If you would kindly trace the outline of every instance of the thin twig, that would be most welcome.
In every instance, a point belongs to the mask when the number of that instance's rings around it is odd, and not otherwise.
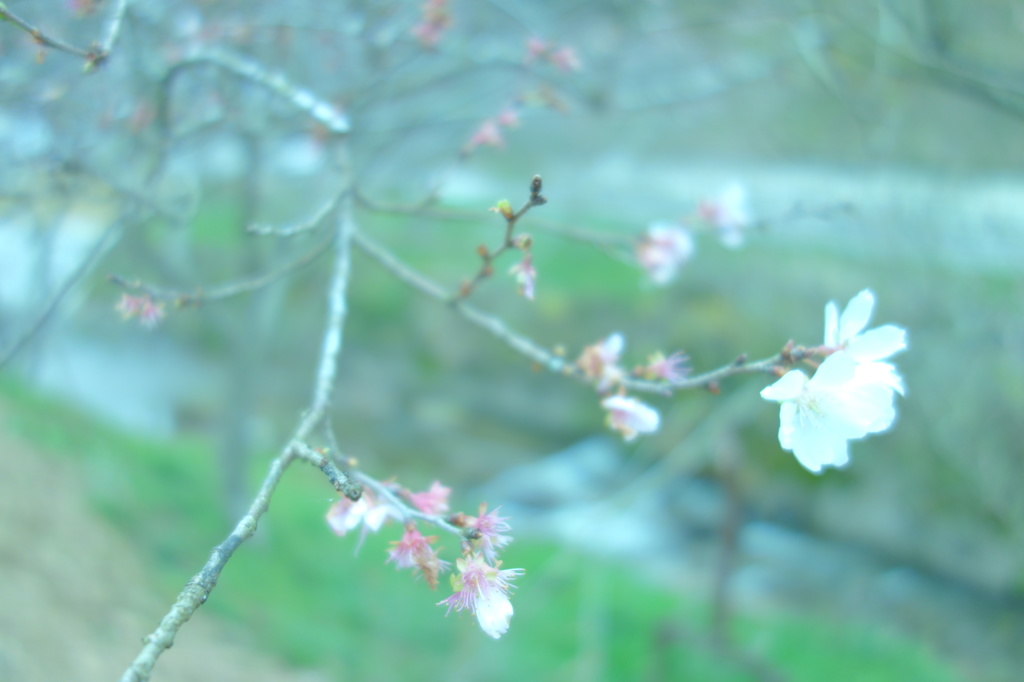
[[[267,286],[295,271],[309,265],[325,252],[336,237],[333,232],[324,242],[318,245],[302,256],[280,267],[255,277],[234,282],[227,283],[208,288],[198,288],[192,292],[169,290],[151,286],[137,280],[130,280],[114,273],[108,277],[109,281],[125,289],[142,292],[153,300],[172,302],[179,307],[224,299],[254,291]]]
[[[297,85],[280,72],[273,71],[251,58],[220,49],[211,49],[198,52],[174,65],[165,80],[173,80],[174,75],[185,68],[207,64],[212,65],[258,84],[288,101],[294,106],[324,126],[332,134],[342,136],[350,133],[350,124],[347,116],[332,105],[307,89]]]
[[[490,333],[515,351],[548,371],[570,377],[585,383],[593,383],[576,364],[546,350],[530,339],[510,329],[500,318],[481,311],[461,301],[451,301],[444,289],[438,284],[401,261],[390,251],[358,230],[352,236],[354,244],[394,276],[422,293],[441,302],[446,303],[466,320]],[[779,368],[789,366],[813,354],[813,349],[794,347],[762,360],[747,362],[742,357],[729,364],[705,373],[672,382],[643,380],[630,377],[621,380],[622,387],[632,390],[667,395],[679,390],[709,387],[715,388],[722,379],[741,374],[776,374]]]
[[[259,224],[252,224],[247,227],[247,232],[262,236],[289,237],[308,232],[318,227],[329,214],[336,208],[342,197],[342,193],[337,193],[328,199],[314,214],[299,222],[281,226],[275,226]]]
[[[108,24],[106,34],[101,44],[101,50],[107,57],[111,53],[120,35],[124,23],[124,19],[129,4],[129,0],[117,0]]]
[[[479,284],[493,274],[493,263],[508,250],[517,249],[526,251],[529,256],[529,246],[518,243],[514,238],[514,233],[517,222],[532,208],[548,202],[540,193],[542,189],[542,181],[540,175],[535,175],[531,181],[529,198],[518,211],[512,212],[511,207],[507,201],[502,201],[492,210],[501,214],[506,219],[506,227],[503,240],[496,250],[490,251],[483,244],[477,251],[483,261],[480,268],[472,280],[463,282],[452,300],[458,301],[468,298]]]
[[[89,62],[99,63],[102,59],[101,52],[79,48],[50,35],[37,28],[12,12],[4,3],[0,1],[0,20],[6,20],[13,24],[30,35],[33,41],[38,45],[55,49],[85,59]]]
[[[329,288],[327,323],[322,342],[311,407],[305,414],[291,439],[271,465],[249,509],[226,539],[215,547],[203,568],[189,581],[155,631],[144,639],[144,647],[122,676],[121,682],[146,682],[160,655],[172,646],[178,630],[206,600],[214,588],[222,570],[238,547],[255,533],[258,521],[268,509],[270,498],[288,466],[296,459],[307,461],[322,469],[335,488],[343,491],[350,498],[359,496],[353,487],[345,491],[346,486],[354,485],[342,471],[332,468],[326,457],[314,455],[304,441],[325,419],[329,408],[343,336],[343,327],[346,315],[346,296],[349,273],[351,236],[354,230],[350,198],[341,204],[334,241],[336,252],[333,272]],[[351,183],[347,169],[343,180],[346,192]]]
[[[361,472],[353,472],[354,478],[385,500],[392,506],[398,509],[404,516],[403,520],[414,518],[423,520],[458,536],[463,540],[467,540],[467,532],[472,532],[472,529],[462,528],[451,523],[443,516],[425,513],[407,504],[391,489],[383,483]]]

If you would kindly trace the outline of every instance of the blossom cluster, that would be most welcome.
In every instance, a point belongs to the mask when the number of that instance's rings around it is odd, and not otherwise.
[[[619,432],[628,443],[640,435],[656,432],[660,425],[660,415],[654,408],[632,397],[625,395],[622,384],[629,374],[620,364],[620,358],[625,346],[625,337],[620,333],[614,333],[604,339],[585,348],[576,362],[577,367],[594,385],[598,392],[607,394],[618,386],[619,392],[602,398],[601,405],[607,412],[606,422],[611,429]],[[660,350],[649,357],[647,364],[633,369],[632,374],[650,380],[659,380],[671,384],[683,380],[689,371],[686,355],[680,351],[666,357]]]
[[[520,123],[519,110],[513,106],[508,106],[500,111],[496,116],[484,120],[475,129],[462,149],[464,155],[470,154],[478,147],[487,146],[495,148],[503,148],[505,144],[504,130],[518,127]]]
[[[781,403],[779,441],[783,449],[793,452],[798,461],[811,472],[819,473],[826,467],[843,467],[849,463],[848,442],[889,429],[895,419],[894,396],[904,394],[904,384],[894,365],[882,361],[907,348],[906,330],[891,324],[866,331],[875,303],[873,292],[865,289],[855,296],[840,315],[833,301],[826,306],[824,344],[819,350],[826,357],[810,378],[801,370],[791,370],[761,392],[762,398]]]
[[[448,0],[426,0],[421,9],[421,19],[411,30],[412,35],[417,39],[424,48],[432,49],[437,46],[446,31],[450,28],[452,21],[450,10],[448,6]]]
[[[437,589],[439,576],[451,568],[451,563],[440,558],[434,546],[438,539],[437,535],[423,536],[415,520],[420,519],[448,529],[457,528],[462,539],[462,554],[454,562],[458,573],[450,576],[454,594],[437,603],[457,611],[468,610],[475,614],[483,632],[496,639],[507,631],[514,611],[509,596],[513,587],[510,582],[523,573],[523,569],[502,569],[497,553],[512,540],[506,518],[498,515],[498,509],[487,511],[487,505],[481,503],[477,517],[460,513],[448,514],[450,489],[436,480],[427,491],[413,492],[396,485],[381,487],[378,494],[367,488],[358,500],[343,498],[331,505],[326,516],[327,525],[340,537],[360,528],[360,546],[367,533],[379,531],[390,519],[405,524],[402,538],[392,542],[386,562],[393,563],[399,569],[410,569],[422,576],[431,589]]]
[[[147,329],[153,329],[161,322],[166,315],[163,302],[155,302],[148,295],[134,296],[124,293],[114,308],[125,320],[137,318],[142,326]]]
[[[666,285],[676,278],[680,269],[692,258],[696,250],[691,224],[707,227],[716,233],[722,244],[729,248],[737,248],[743,244],[746,230],[754,223],[745,187],[736,181],[724,186],[716,195],[700,201],[693,217],[676,222],[657,221],[650,224],[645,233],[636,243],[636,259],[655,285]]]
[[[529,64],[538,61],[546,62],[563,72],[573,72],[582,70],[582,62],[573,47],[553,45],[537,37],[530,37],[526,43],[526,53],[525,62]]]

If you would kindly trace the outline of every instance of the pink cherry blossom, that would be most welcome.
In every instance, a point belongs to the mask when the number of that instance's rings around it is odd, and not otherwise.
[[[495,120],[499,126],[506,127],[517,127],[519,124],[519,115],[516,109],[509,107],[499,113]]]
[[[677,224],[671,223],[657,222],[650,225],[644,237],[637,243],[636,252],[637,260],[655,284],[664,285],[675,279],[679,270],[693,255],[695,248],[694,241],[689,231]]]
[[[649,357],[648,364],[640,369],[641,375],[650,380],[662,380],[674,383],[683,380],[689,373],[690,369],[687,364],[689,358],[684,352],[678,351],[667,357],[660,350]]]
[[[506,517],[501,517],[497,515],[499,508],[486,512],[487,505],[484,503],[479,506],[479,517],[467,517],[467,527],[478,531],[480,537],[474,542],[486,559],[492,562],[496,560],[497,552],[511,542],[512,537],[501,533],[511,530]]]
[[[405,533],[400,540],[392,542],[393,548],[389,551],[388,562],[394,562],[397,568],[412,568],[419,571],[424,577],[431,589],[436,589],[438,575],[449,567],[449,563],[438,558],[437,554],[430,544],[437,540],[437,536],[424,537],[413,523],[406,524]]]
[[[738,182],[732,182],[719,191],[717,195],[700,203],[697,210],[698,216],[707,222],[718,231],[720,241],[729,248],[736,248],[743,244],[744,236],[744,231],[752,225],[753,221],[750,212],[746,190],[744,186]]]
[[[497,148],[501,148],[505,146],[505,141],[500,129],[496,122],[492,120],[485,120],[474,132],[467,143],[466,147],[466,151],[471,151],[477,147],[482,146],[488,146]]]
[[[596,388],[600,392],[606,391],[625,377],[625,371],[618,365],[620,357],[625,345],[624,335],[616,332],[596,344],[585,347],[577,361],[577,365],[587,377],[595,381]]]
[[[513,586],[509,582],[524,573],[523,569],[500,569],[500,562],[493,566],[488,564],[478,553],[456,560],[459,576],[452,578],[453,588],[457,591],[437,605],[448,605],[448,614],[453,609],[460,611],[467,609],[475,613],[481,628],[484,632],[496,640],[508,630],[513,611],[508,595]]]
[[[622,434],[626,443],[634,440],[638,435],[656,432],[660,425],[660,415],[655,409],[631,397],[615,395],[605,398],[601,403],[602,407],[608,411],[607,420],[608,426]]]
[[[435,480],[431,485],[428,491],[422,492],[408,492],[406,495],[415,507],[425,514],[439,515],[447,512],[449,508],[448,501],[451,490],[449,487],[443,486],[440,482]]]
[[[582,66],[580,59],[574,49],[570,47],[563,47],[550,53],[548,58],[552,65],[564,72],[573,72],[581,70]]]
[[[166,315],[164,304],[160,302],[154,302],[148,295],[138,296],[132,296],[124,293],[115,308],[125,320],[134,318],[138,318],[142,327],[149,329],[153,329],[163,320]]]
[[[522,296],[528,300],[534,300],[535,292],[535,285],[537,273],[532,263],[532,254],[526,251],[521,262],[513,265],[510,269],[508,273],[515,275],[519,287],[519,291]]]
[[[545,54],[549,50],[549,45],[542,39],[535,37],[529,37],[526,42],[526,63],[530,63]]]
[[[327,523],[337,535],[343,536],[362,524],[360,544],[368,532],[377,532],[389,518],[402,519],[402,512],[391,504],[379,502],[370,491],[364,490],[359,500],[353,501],[345,497],[332,504],[327,513],[326,518]]]

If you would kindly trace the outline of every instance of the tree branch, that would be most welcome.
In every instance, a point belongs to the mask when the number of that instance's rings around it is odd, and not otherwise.
[[[463,318],[491,334],[515,351],[548,371],[569,377],[588,384],[593,383],[576,364],[546,350],[530,339],[512,330],[499,318],[484,312],[461,301],[452,301],[446,291],[437,283],[400,261],[392,252],[357,230],[352,233],[353,243],[398,279],[431,298],[448,305]],[[780,354],[748,363],[743,355],[730,364],[708,372],[677,381],[651,381],[627,377],[620,382],[623,387],[631,390],[668,395],[677,390],[709,387],[714,389],[722,379],[741,374],[775,374],[779,368],[789,366],[814,354],[812,349],[786,347]]]
[[[198,288],[191,292],[164,289],[148,285],[138,280],[129,280],[119,275],[113,274],[108,277],[111,282],[127,290],[138,291],[156,300],[173,302],[176,306],[197,305],[203,302],[219,300],[251,292],[267,286],[291,273],[309,265],[322,255],[336,238],[336,234],[332,233],[325,241],[298,258],[275,269],[252,278],[218,285],[207,289]]]
[[[334,488],[357,500],[362,489],[325,457],[310,449],[305,443],[306,439],[325,419],[330,405],[338,359],[343,343],[343,328],[347,310],[346,297],[350,266],[350,247],[354,226],[348,188],[351,184],[351,175],[347,165],[347,151],[342,144],[340,153],[344,168],[345,197],[341,203],[334,239],[336,247],[333,273],[329,287],[327,323],[321,346],[312,403],[289,442],[273,462],[247,512],[224,541],[215,547],[203,568],[189,581],[155,631],[145,638],[142,650],[122,676],[121,682],[146,682],[159,656],[173,644],[177,632],[206,600],[214,588],[222,570],[238,547],[255,533],[259,519],[266,513],[272,495],[288,466],[296,459],[301,459],[321,468]]]

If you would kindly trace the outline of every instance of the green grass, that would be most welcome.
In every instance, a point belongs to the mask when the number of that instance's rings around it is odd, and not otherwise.
[[[357,537],[335,538],[322,518],[332,496],[318,471],[298,465],[283,480],[256,537],[234,555],[205,608],[244,625],[259,646],[296,665],[318,667],[339,679],[424,681],[442,679],[517,680],[579,679],[636,680],[694,679],[742,682],[755,679],[742,665],[706,646],[707,606],[703,598],[663,589],[641,579],[626,565],[599,560],[548,544],[520,539],[507,549],[504,565],[527,568],[514,599],[516,611],[510,632],[498,643],[484,636],[468,614],[448,616],[435,603],[448,593],[444,584],[437,593],[384,563],[388,540],[396,538],[395,527],[368,538],[356,555]],[[213,450],[203,443],[185,439],[164,443],[131,436],[97,424],[75,410],[42,398],[6,381],[0,387],[7,417],[3,428],[80,468],[95,507],[132,541],[150,565],[169,601],[227,532],[229,524],[220,512]],[[920,644],[867,626],[836,623],[807,616],[777,614],[739,617],[733,627],[742,648],[796,682],[830,680],[877,682],[915,680],[952,681],[959,679]],[[450,558],[456,543],[453,537],[441,538]]]

